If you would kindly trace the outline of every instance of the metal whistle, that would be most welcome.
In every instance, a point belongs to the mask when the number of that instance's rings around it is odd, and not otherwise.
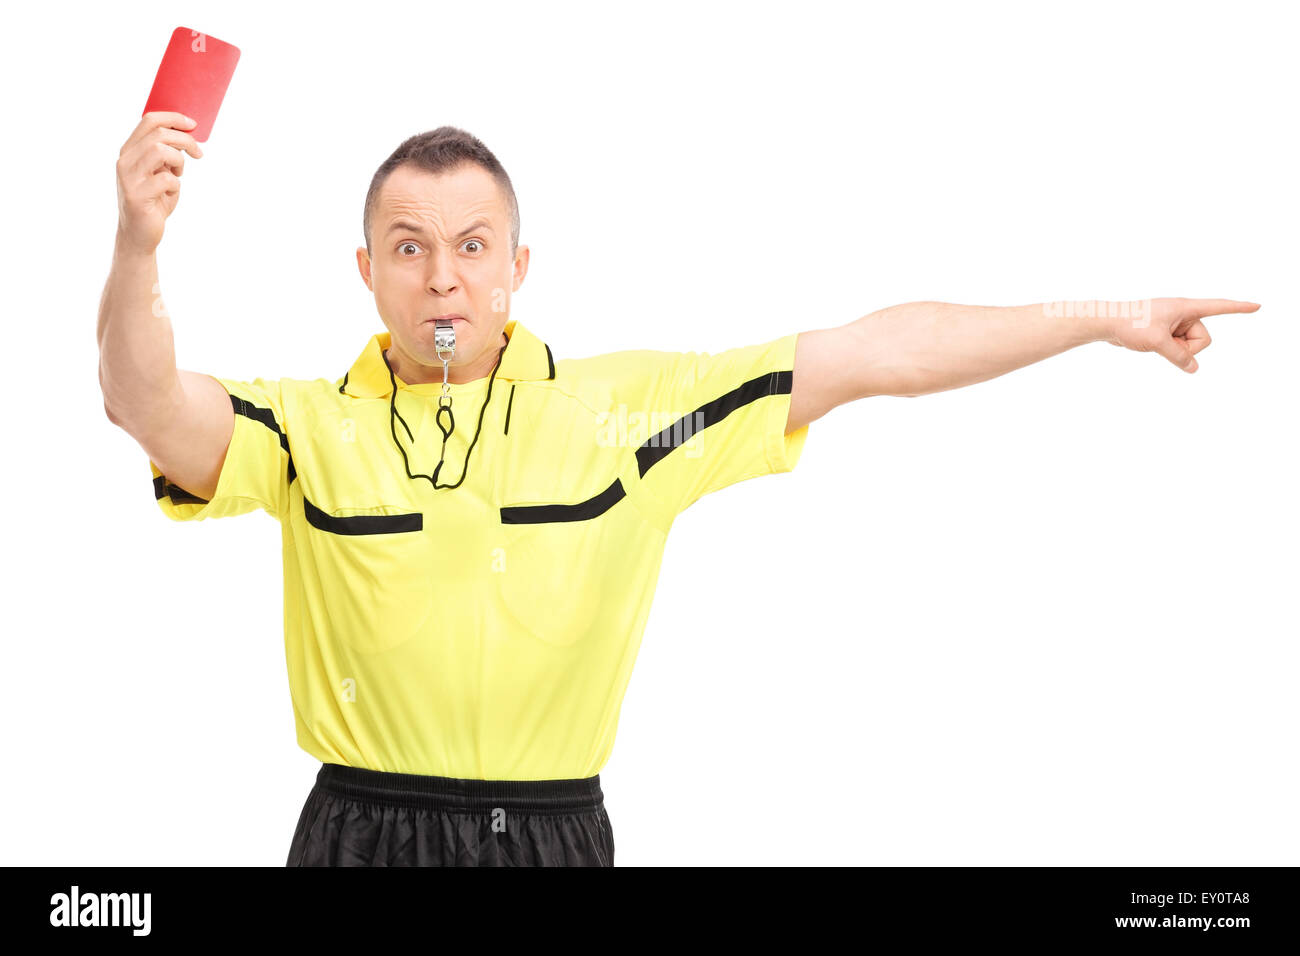
[[[446,408],[450,417],[450,407],[452,403],[448,381],[449,369],[449,360],[454,357],[456,340],[454,325],[451,320],[435,320],[435,348],[438,358],[443,362],[443,388],[439,400],[439,410]],[[443,432],[449,432],[451,428],[445,428]]]
[[[436,320],[435,325],[435,347],[439,359],[445,363],[454,356],[456,339],[454,326],[451,320]],[[444,350],[448,353],[444,358]]]

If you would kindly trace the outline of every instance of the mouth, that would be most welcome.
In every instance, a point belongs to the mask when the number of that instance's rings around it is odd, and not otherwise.
[[[454,325],[466,322],[465,318],[458,314],[449,314],[445,316],[434,317],[424,320],[424,324],[436,323],[442,321],[449,321]]]

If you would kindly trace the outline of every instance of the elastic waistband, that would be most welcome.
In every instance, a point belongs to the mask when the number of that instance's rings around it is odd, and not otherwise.
[[[485,780],[390,772],[327,763],[323,763],[316,780],[317,788],[333,795],[391,806],[439,809],[489,810],[500,808],[534,812],[569,812],[600,809],[604,803],[598,775],[588,778],[532,780]]]

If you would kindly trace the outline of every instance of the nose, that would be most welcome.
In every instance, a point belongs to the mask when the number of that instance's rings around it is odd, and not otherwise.
[[[439,250],[435,250],[430,257],[429,273],[426,278],[426,285],[429,290],[444,296],[455,292],[457,288],[457,278],[454,268],[454,258],[449,254],[444,254]]]

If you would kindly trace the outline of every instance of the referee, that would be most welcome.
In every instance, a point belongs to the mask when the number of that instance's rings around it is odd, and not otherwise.
[[[181,113],[147,112],[122,148],[117,167],[119,218],[114,257],[99,313],[100,379],[106,414],[148,453],[155,502],[170,520],[204,520],[263,510],[280,522],[283,543],[285,648],[298,745],[322,763],[287,852],[288,866],[481,865],[614,865],[614,838],[599,785],[655,588],[665,540],[676,516],[704,495],[743,480],[795,468],[812,422],[839,404],[873,395],[917,396],[982,381],[1097,340],[1161,355],[1189,373],[1209,340],[1202,317],[1259,308],[1252,302],[1175,299],[973,307],[926,302],[889,307],[838,327],[808,331],[714,354],[634,350],[584,358],[556,355],[544,338],[510,317],[510,301],[528,272],[529,248],[519,244],[519,209],[507,172],[478,138],[449,126],[408,138],[376,171],[366,196],[358,266],[384,324],[332,378],[236,380],[176,369],[170,322],[158,294],[156,249],[177,199],[186,155],[203,155]]]

